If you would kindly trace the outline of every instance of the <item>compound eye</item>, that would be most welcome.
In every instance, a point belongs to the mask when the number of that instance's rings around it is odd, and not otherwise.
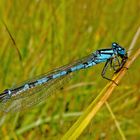
[[[112,42],[112,46],[115,47],[118,45],[118,44],[114,42],[113,44]]]

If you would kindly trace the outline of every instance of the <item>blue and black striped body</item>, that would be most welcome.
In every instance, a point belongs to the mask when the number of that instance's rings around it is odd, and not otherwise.
[[[59,68],[45,75],[44,75],[38,79],[34,80],[30,80],[29,82],[25,82],[25,83],[17,87],[11,89],[7,89],[3,91],[4,92],[0,94],[0,101],[7,100],[11,100],[9,99],[20,94],[25,93],[27,92],[28,95],[28,92],[28,91],[38,87],[56,79],[63,77],[79,70],[88,68],[103,62],[110,63],[114,60],[116,61],[116,58],[119,62],[118,58],[121,59],[120,65],[119,69],[118,69],[114,71],[119,71],[122,67],[126,61],[127,59],[127,54],[124,48],[123,48],[116,43],[112,43],[112,48],[106,49],[97,50],[97,51],[84,58],[74,62],[73,64],[69,64],[65,66]],[[35,94],[37,94],[36,92]]]

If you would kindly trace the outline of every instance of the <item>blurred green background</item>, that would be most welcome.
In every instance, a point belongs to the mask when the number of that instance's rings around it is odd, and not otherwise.
[[[36,76],[85,56],[98,49],[110,47],[112,42],[116,41],[127,49],[129,46],[140,24],[140,0],[104,0],[100,1],[96,0],[67,0],[19,0],[1,0],[0,3],[0,89],[2,92],[5,88],[9,88],[25,80]],[[22,112],[13,113],[9,113],[6,115],[1,115],[0,128],[0,139],[46,139],[51,140],[60,139],[68,130],[90,103],[98,94],[106,84],[108,81],[104,80],[100,75],[104,63],[97,66],[86,70],[84,70],[76,73],[69,83],[64,86],[64,89],[58,91],[44,102],[32,108]],[[139,88],[140,82],[140,78],[139,73],[140,69],[139,65],[140,57],[128,71],[126,75],[109,100],[109,103],[127,139],[139,140],[140,136],[140,92]],[[116,140],[121,139],[120,135],[105,105],[98,113],[93,121],[79,138],[83,140],[88,139],[107,139]],[[14,39],[22,57],[21,61],[18,52],[9,35],[2,21],[4,21],[11,34]],[[140,44],[139,38],[135,47],[138,48]]]

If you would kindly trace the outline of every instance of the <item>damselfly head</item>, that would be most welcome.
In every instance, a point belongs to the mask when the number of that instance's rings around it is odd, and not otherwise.
[[[127,53],[125,49],[115,42],[113,42],[112,45],[112,47],[117,53],[119,55],[122,57],[127,56]]]

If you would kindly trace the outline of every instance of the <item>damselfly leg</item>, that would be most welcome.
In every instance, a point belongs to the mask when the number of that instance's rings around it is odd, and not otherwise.
[[[126,62],[128,58],[126,57],[122,58],[121,62],[120,60],[117,56],[114,58],[108,59],[105,64],[102,71],[101,76],[105,79],[111,81],[117,85],[118,85],[115,81],[105,76],[107,70],[109,66],[109,63],[111,68],[113,68],[114,72],[114,73],[118,73],[124,66],[124,65]]]
[[[110,67],[113,68],[114,72],[115,70],[116,72],[119,67],[120,69],[121,63],[118,57],[114,57],[116,58],[111,59],[110,63]]]
[[[111,66],[112,60],[110,59],[108,59],[105,64],[102,71],[101,76],[105,79],[111,81],[117,85],[118,85],[115,81],[105,76],[107,70],[109,66],[109,63]]]
[[[126,57],[124,58],[123,58],[120,64],[119,68],[116,69],[114,73],[117,73],[123,68],[129,69],[126,67],[124,67],[124,65],[126,62],[128,58]]]

